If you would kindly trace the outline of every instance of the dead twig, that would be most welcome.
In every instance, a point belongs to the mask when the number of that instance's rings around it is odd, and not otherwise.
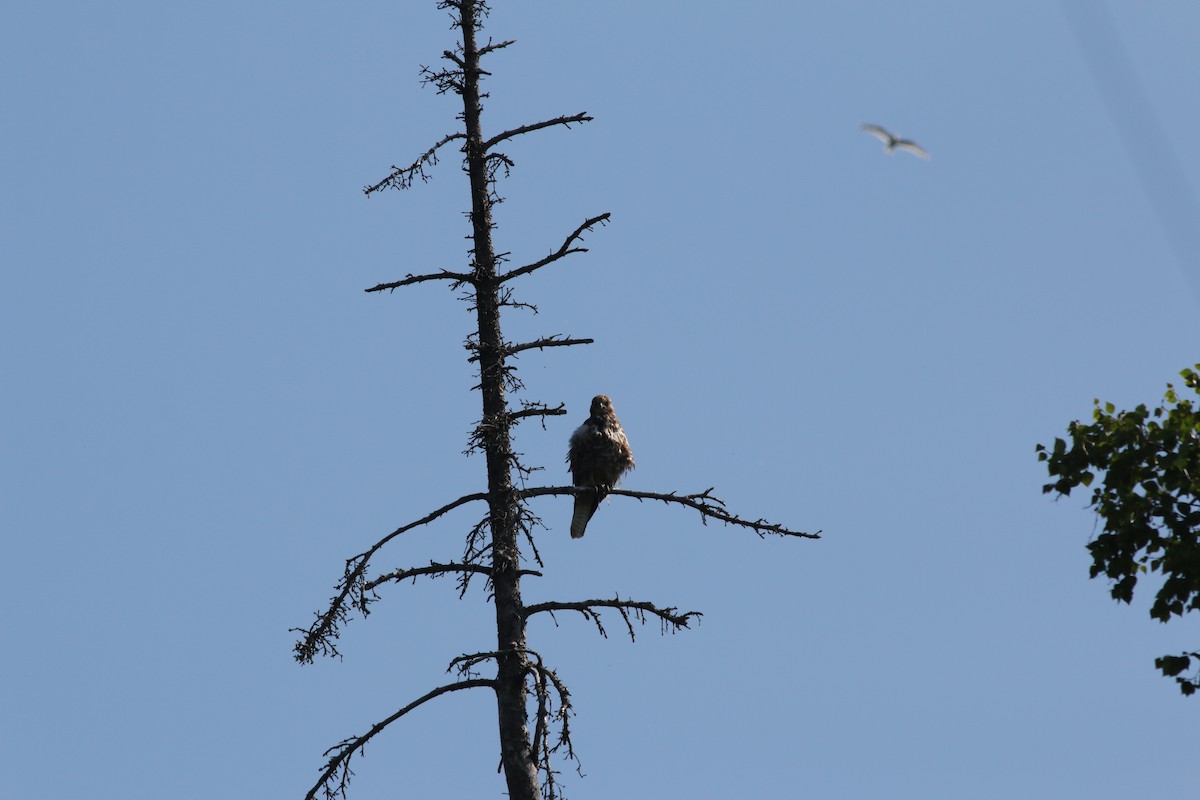
[[[369,614],[368,607],[373,598],[368,598],[364,574],[370,559],[376,552],[394,538],[416,527],[428,524],[452,510],[467,503],[487,499],[487,493],[473,493],[459,498],[420,519],[398,528],[380,540],[366,551],[346,560],[343,577],[335,587],[336,593],[326,611],[316,614],[316,619],[308,629],[294,628],[289,630],[304,634],[294,647],[294,659],[303,664],[311,663],[317,655],[339,657],[340,653],[335,645],[340,633],[340,627],[349,620],[350,609],[346,602],[353,592],[356,596],[352,605],[365,615]]]
[[[595,624],[602,637],[609,638],[597,610],[606,608],[618,610],[627,628],[631,641],[635,641],[635,631],[632,622],[635,618],[641,625],[646,623],[647,615],[657,617],[661,622],[663,634],[690,627],[690,622],[703,616],[701,612],[692,611],[681,613],[674,607],[660,608],[650,602],[642,601],[623,600],[618,596],[611,600],[602,600],[598,599],[568,602],[547,602],[526,606],[523,611],[526,619],[537,613],[549,612],[553,619],[555,611],[576,611]]]
[[[422,182],[428,182],[429,176],[425,170],[426,166],[436,165],[438,161],[438,150],[449,142],[466,138],[466,134],[462,132],[448,134],[439,141],[410,165],[402,168],[392,165],[392,172],[376,184],[364,187],[363,191],[368,197],[373,193],[384,188],[406,189],[412,186],[416,179],[420,178]]]
[[[315,800],[319,791],[323,791],[323,796],[328,800],[346,797],[346,790],[353,776],[349,763],[355,753],[362,753],[367,742],[391,724],[428,701],[447,693],[472,688],[487,687],[495,689],[495,681],[486,679],[470,679],[438,687],[376,724],[366,734],[347,738],[327,750],[323,755],[331,756],[317,782],[305,796],[306,800]]]
[[[490,150],[494,145],[517,136],[557,125],[562,125],[569,128],[570,124],[588,122],[594,120],[585,111],[574,115],[557,117],[553,119],[522,126],[498,134],[487,140],[484,144],[484,150]]]
[[[378,284],[363,291],[369,293],[387,290],[392,291],[397,288],[424,282],[438,280],[446,280],[451,282],[451,289],[456,290],[464,284],[473,284],[474,276],[463,273],[458,273],[443,269],[436,273],[417,275],[410,274],[398,281]]]
[[[536,262],[514,269],[499,276],[498,282],[503,283],[513,278],[531,273],[570,254],[575,253],[587,252],[587,248],[577,247],[571,247],[574,242],[582,239],[583,232],[588,231],[597,225],[606,223],[612,215],[607,212],[587,220],[565,239],[559,250]]]

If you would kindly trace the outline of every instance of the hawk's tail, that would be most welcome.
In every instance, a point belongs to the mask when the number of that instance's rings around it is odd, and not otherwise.
[[[583,538],[588,523],[595,512],[606,493],[599,491],[578,493],[575,497],[573,514],[570,527],[571,538]]]

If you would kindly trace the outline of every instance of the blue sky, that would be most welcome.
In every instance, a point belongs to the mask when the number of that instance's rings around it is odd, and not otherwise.
[[[530,639],[573,689],[585,779],[566,774],[569,796],[954,798],[1183,796],[1200,782],[1198,706],[1153,669],[1152,658],[1200,643],[1198,622],[1152,623],[1146,595],[1124,608],[1086,575],[1094,522],[1081,497],[1052,502],[1033,449],[1089,413],[1093,396],[1124,405],[1156,401],[1180,368],[1199,362],[1200,261],[1172,247],[1153,199],[1196,188],[1200,7],[1184,2],[1109,5],[1139,83],[1179,161],[1179,173],[1142,180],[1060,6],[1053,3],[497,3],[487,33],[519,42],[491,60],[487,130],[587,110],[596,122],[515,141],[496,242],[519,263],[542,257],[589,215],[614,215],[578,255],[518,287],[541,314],[513,313],[504,322],[512,340],[556,333],[596,338],[595,346],[522,355],[525,399],[567,404],[571,416],[521,428],[517,446],[545,484],[565,483],[565,442],[596,392],[611,394],[639,461],[626,485],[648,491],[716,489],[735,512],[825,532],[821,541],[764,541],[677,510],[617,499],[602,507],[582,541],[568,540],[569,501],[538,500],[546,575],[525,585],[527,602],[619,595],[705,612],[701,626],[676,636],[602,639],[581,619],[536,620]],[[303,797],[324,751],[441,683],[450,658],[489,647],[492,609],[477,590],[459,602],[450,581],[388,588],[371,618],[346,628],[342,661],[295,666],[290,632],[324,604],[344,562],[392,529],[483,485],[483,459],[460,454],[480,405],[462,341],[473,325],[467,307],[439,285],[366,295],[374,283],[465,263],[465,180],[450,157],[415,191],[364,198],[360,190],[454,129],[455,101],[417,86],[417,71],[454,42],[436,3],[217,3],[26,4],[8,9],[0,32],[5,118],[0,128],[2,435],[3,763],[13,797]],[[425,707],[378,739],[358,763],[352,797],[502,796],[491,696],[461,692]],[[381,570],[455,557],[476,514],[463,511],[397,540],[378,559]],[[934,160],[886,155],[858,124],[881,123],[922,143]]]

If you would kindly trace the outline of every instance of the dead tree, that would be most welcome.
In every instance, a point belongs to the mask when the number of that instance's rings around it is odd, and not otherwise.
[[[352,774],[351,761],[373,737],[417,707],[444,694],[470,689],[490,689],[496,697],[503,771],[511,800],[561,797],[552,756],[577,761],[570,737],[571,699],[565,683],[526,642],[527,621],[534,615],[576,611],[607,637],[601,614],[616,613],[632,638],[635,623],[657,620],[663,631],[686,628],[700,613],[621,597],[526,604],[522,598],[522,578],[542,575],[539,570],[523,568],[523,544],[535,565],[544,568],[532,531],[541,524],[528,505],[534,497],[575,495],[580,490],[571,486],[527,487],[525,481],[533,471],[522,464],[512,446],[514,428],[522,421],[566,414],[564,406],[519,400],[515,410],[508,398],[522,389],[510,358],[526,350],[589,344],[593,340],[554,335],[516,344],[503,339],[501,309],[524,306],[514,296],[512,284],[573,254],[586,252],[582,237],[610,219],[607,212],[584,220],[551,254],[516,268],[506,270],[507,257],[494,248],[492,210],[498,201],[497,184],[513,164],[499,147],[515,137],[592,120],[585,112],[560,116],[486,136],[481,121],[482,58],[514,43],[510,41],[480,43],[479,34],[488,11],[486,0],[441,0],[438,7],[449,11],[462,43],[442,54],[444,69],[422,68],[422,82],[462,98],[461,130],[447,134],[408,166],[394,167],[384,179],[363,189],[368,196],[387,188],[406,189],[430,178],[429,171],[451,144],[463,154],[463,169],[470,181],[472,244],[466,269],[415,274],[365,290],[380,292],[437,280],[462,293],[476,315],[477,329],[466,338],[470,362],[478,364],[482,415],[471,436],[470,449],[485,454],[488,490],[465,495],[389,533],[365,551],[348,559],[329,605],[307,628],[299,628],[294,658],[308,664],[317,656],[339,656],[338,641],[342,626],[356,613],[367,617],[380,585],[425,577],[455,576],[461,598],[475,577],[483,578],[494,604],[497,636],[494,648],[454,657],[447,668],[457,678],[428,692],[360,734],[346,738],[329,749],[320,776],[306,797],[344,798]],[[467,533],[462,558],[367,577],[372,558],[383,547],[402,534],[471,504],[486,504],[486,512]],[[611,494],[693,508],[705,523],[710,519],[765,535],[817,538],[819,533],[797,532],[761,519],[751,521],[729,513],[711,490],[687,494],[616,489]]]

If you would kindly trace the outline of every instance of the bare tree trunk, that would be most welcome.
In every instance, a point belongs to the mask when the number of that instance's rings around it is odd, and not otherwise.
[[[479,50],[476,39],[478,9],[474,0],[462,0],[459,6],[463,44],[463,100],[467,167],[471,190],[475,292],[482,402],[482,425],[487,471],[492,553],[492,577],[497,625],[497,674],[495,680],[502,763],[511,800],[535,800],[539,794],[538,767],[532,751],[526,711],[526,677],[528,673],[525,620],[520,589],[520,552],[517,538],[519,503],[512,481],[512,457],[509,414],[505,394],[505,356],[500,321],[500,290],[493,243],[486,146],[481,127]]]

